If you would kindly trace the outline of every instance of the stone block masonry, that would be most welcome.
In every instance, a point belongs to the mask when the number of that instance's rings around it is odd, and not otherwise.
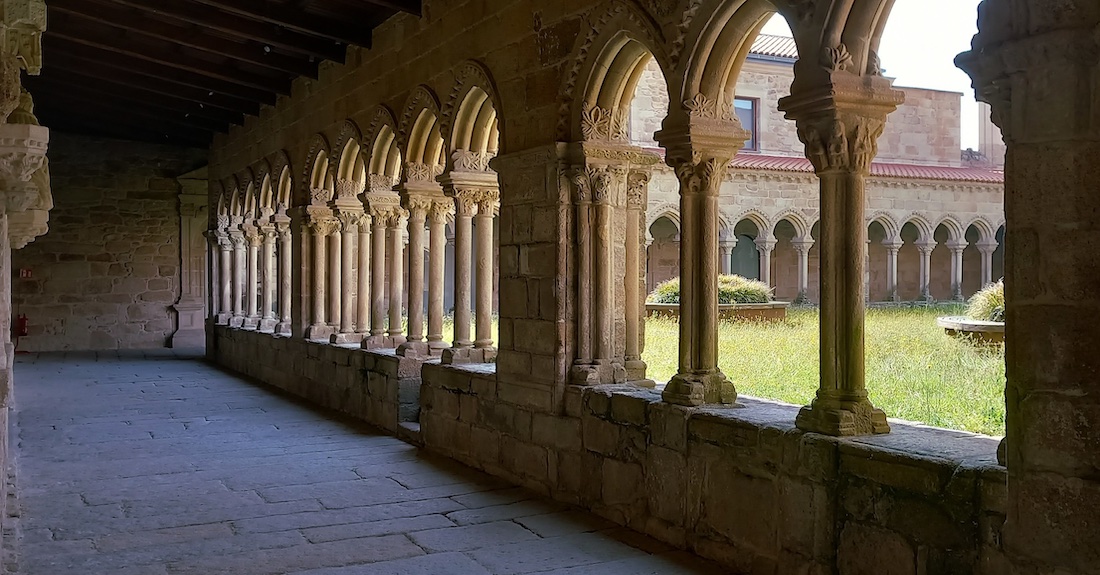
[[[19,351],[122,349],[163,347],[176,326],[170,306],[177,301],[180,289],[179,200],[180,185],[175,178],[206,163],[205,151],[109,140],[54,133],[49,154],[55,206],[50,216],[49,233],[13,254],[12,302],[14,315],[25,314],[29,321],[29,335],[19,339]],[[31,270],[31,278],[19,278],[19,269]]]

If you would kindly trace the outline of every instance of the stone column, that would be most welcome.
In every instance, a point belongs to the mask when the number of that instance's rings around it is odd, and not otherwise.
[[[336,344],[359,344],[362,340],[362,336],[356,334],[355,315],[355,286],[357,278],[353,275],[356,240],[358,236],[358,223],[362,214],[361,211],[341,211],[337,215],[340,227],[339,236],[339,278],[340,284],[339,303],[339,316],[332,321],[338,322],[337,332],[330,335],[330,342]]]
[[[495,273],[494,258],[493,223],[499,204],[499,192],[492,190],[483,192],[479,199],[476,218],[477,222],[477,255],[476,336],[474,343],[478,362],[492,362],[496,356],[492,334],[493,290]]]
[[[233,270],[233,243],[228,232],[223,227],[215,232],[219,250],[219,288],[220,296],[219,313],[216,320],[216,325],[229,325],[233,314],[234,305]],[[226,218],[226,227],[228,224],[228,218]]]
[[[206,252],[207,242],[202,235],[208,223],[207,202],[208,183],[205,177],[198,178],[196,174],[188,174],[177,179],[181,185],[182,190],[179,196],[180,222],[180,297],[172,307],[176,313],[176,330],[169,339],[168,346],[175,348],[204,346],[206,342],[205,325],[205,296]]]
[[[935,240],[926,240],[915,243],[920,255],[919,277],[920,293],[920,300],[930,302],[934,299],[930,290],[930,278],[931,256],[936,246]]]
[[[230,321],[230,327],[239,328],[243,327],[245,320],[244,300],[246,256],[246,249],[247,241],[244,234],[236,225],[229,230],[229,237],[233,247],[232,292],[233,300],[232,304],[233,316]]]
[[[808,260],[809,252],[814,243],[813,238],[796,238],[791,242],[798,255],[798,294],[794,303],[809,303],[808,292]]]
[[[405,207],[409,214],[408,225],[409,242],[408,319],[408,331],[405,344],[398,348],[398,355],[414,357],[424,356],[429,352],[424,337],[424,275],[425,228],[428,212],[433,202],[426,198],[415,197],[407,199]]]
[[[737,242],[734,238],[734,240],[727,240],[720,242],[719,248],[720,260],[720,273],[724,275],[728,275],[732,273],[732,253],[736,246]]]
[[[841,46],[831,52],[835,55],[825,69],[805,68],[792,87],[792,95],[780,100],[780,109],[796,122],[799,136],[820,180],[821,233],[819,238],[821,303],[820,322],[820,385],[812,405],[802,409],[797,418],[799,429],[831,435],[857,435],[889,432],[885,414],[870,403],[865,386],[864,330],[865,294],[866,209],[865,180],[877,151],[877,139],[883,130],[886,118],[904,99],[904,93],[892,89],[890,80],[879,75],[876,67],[863,76],[849,69],[852,59]]]
[[[357,223],[358,235],[357,253],[358,257],[357,268],[356,317],[357,323],[355,331],[361,336],[360,341],[370,336],[370,311],[372,295],[371,282],[371,255],[372,245],[371,241],[372,217],[365,213],[360,215]]]
[[[387,333],[388,342],[397,347],[404,343],[403,328],[404,270],[404,225],[406,221],[407,214],[403,208],[396,208],[390,212],[387,224],[387,231],[389,238],[390,257],[388,274],[389,284],[389,317]]]
[[[955,60],[972,77],[978,99],[991,104],[993,121],[1000,127],[1007,145],[1005,176],[1005,209],[1009,238],[1005,244],[1005,293],[1006,435],[1003,460],[1008,469],[1007,516],[1001,541],[1004,556],[988,572],[1093,574],[1100,562],[1096,525],[1100,507],[1100,449],[1096,449],[1100,419],[1100,340],[1097,238],[1100,233],[1100,197],[1095,186],[1100,177],[1100,85],[1097,81],[1100,17],[1095,2],[1046,3],[1032,0],[1017,2],[982,2],[973,50]]]
[[[754,242],[757,247],[760,256],[759,265],[759,276],[761,281],[770,287],[774,287],[771,280],[771,255],[777,243],[776,239],[769,235],[761,235]]]
[[[327,251],[328,238],[335,227],[335,220],[329,216],[317,215],[311,215],[309,221],[309,230],[313,240],[312,253],[312,270],[313,274],[311,286],[312,312],[311,324],[306,333],[306,339],[327,339],[332,331],[326,321],[327,267],[328,258]]]
[[[275,309],[275,294],[278,280],[276,276],[275,261],[276,242],[278,238],[278,233],[274,224],[266,224],[261,230],[263,235],[262,280],[262,316],[259,326],[259,331],[267,333],[273,333],[277,324],[277,319]]]
[[[427,343],[431,355],[440,355],[447,346],[442,336],[444,314],[445,276],[447,243],[446,224],[454,212],[454,202],[448,199],[434,201],[429,212],[429,235],[430,239],[429,256],[429,274],[428,289],[429,295]]]
[[[956,301],[962,301],[966,298],[963,297],[963,257],[964,251],[968,244],[965,240],[958,242],[951,242],[946,245],[951,250],[951,275],[952,299]]]
[[[478,190],[469,189],[452,189],[448,191],[455,199],[455,259],[454,270],[455,274],[454,285],[455,294],[454,317],[454,339],[451,347],[443,352],[443,363],[460,363],[468,358],[473,345],[471,331],[472,315],[471,311],[472,241],[472,219],[477,209]]]
[[[371,288],[370,292],[371,310],[371,317],[369,337],[363,340],[362,347],[366,349],[386,348],[386,319],[387,311],[385,306],[386,290],[386,237],[387,223],[390,217],[389,208],[372,205],[371,210],[372,231],[371,248]]]
[[[994,281],[992,272],[993,268],[993,257],[998,245],[995,243],[979,243],[977,247],[982,257],[981,262],[981,288],[990,285]]]
[[[243,328],[249,330],[254,330],[258,328],[260,319],[257,292],[259,281],[259,251],[263,241],[263,237],[258,228],[253,225],[249,225],[244,228],[247,242],[247,266],[245,275],[246,279],[244,288],[246,315]]]
[[[292,287],[293,283],[292,276],[293,271],[292,252],[292,233],[289,221],[279,221],[276,225],[279,241],[278,263],[279,269],[279,290],[278,299],[280,310],[280,320],[275,329],[276,333],[283,335],[291,334],[292,316]]]
[[[679,363],[677,375],[667,384],[662,394],[664,401],[688,406],[712,403],[730,404],[736,402],[737,390],[718,367],[718,279],[719,215],[718,196],[729,162],[751,134],[742,129],[730,111],[720,111],[721,104],[708,102],[704,96],[698,95],[686,104],[690,111],[674,110],[665,121],[665,128],[656,134],[658,141],[668,150],[665,160],[675,171],[680,184],[681,236],[680,248],[681,278]]]
[[[333,333],[338,332],[341,323],[342,307],[343,257],[341,221],[337,215],[332,224],[328,238],[327,259],[327,268],[328,274],[327,285],[328,289],[326,294],[328,306],[327,324]]]
[[[626,255],[624,284],[626,313],[625,318],[625,365],[627,381],[645,387],[655,387],[655,382],[646,377],[647,366],[641,357],[644,346],[644,327],[645,307],[644,303],[645,283],[643,246],[645,214],[650,176],[648,171],[634,170],[627,175],[627,214],[625,243]]]
[[[887,253],[887,260],[886,264],[888,300],[896,302],[901,300],[898,291],[898,253],[903,244],[900,240],[889,242],[884,240],[883,245]]]

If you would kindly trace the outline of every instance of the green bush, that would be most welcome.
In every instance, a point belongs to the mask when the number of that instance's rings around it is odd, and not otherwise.
[[[966,314],[968,318],[974,320],[1003,322],[1005,313],[1005,300],[1003,279],[984,288],[969,299]]]
[[[738,275],[719,275],[719,304],[734,304],[767,303],[771,301],[772,291],[765,283],[755,280],[750,280]],[[676,277],[660,284],[647,296],[647,303],[672,304],[678,304],[680,300],[680,279]]]

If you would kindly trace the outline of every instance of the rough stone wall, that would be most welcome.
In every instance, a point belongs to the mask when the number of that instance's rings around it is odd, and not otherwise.
[[[180,284],[179,184],[175,178],[206,163],[205,151],[76,136],[54,132],[49,152],[54,205],[50,215],[50,231],[13,255],[12,301],[14,314],[25,314],[29,321],[29,336],[19,338],[19,351],[45,351],[163,347],[174,329],[174,312],[168,308],[178,299]],[[20,279],[19,269],[29,269],[33,277]]]

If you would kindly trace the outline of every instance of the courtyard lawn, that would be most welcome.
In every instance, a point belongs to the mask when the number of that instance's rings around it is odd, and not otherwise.
[[[1005,371],[1003,346],[981,348],[948,336],[934,322],[938,315],[962,315],[962,306],[945,306],[928,308],[868,309],[866,321],[867,385],[872,403],[893,417],[944,427],[994,435],[1004,434],[1004,385]],[[740,394],[804,405],[812,400],[818,385],[818,311],[792,308],[785,323],[721,323],[719,333],[719,364],[724,373],[734,382]],[[649,376],[662,385],[675,374],[677,364],[678,320],[650,318],[646,322],[645,360],[649,367]]]

